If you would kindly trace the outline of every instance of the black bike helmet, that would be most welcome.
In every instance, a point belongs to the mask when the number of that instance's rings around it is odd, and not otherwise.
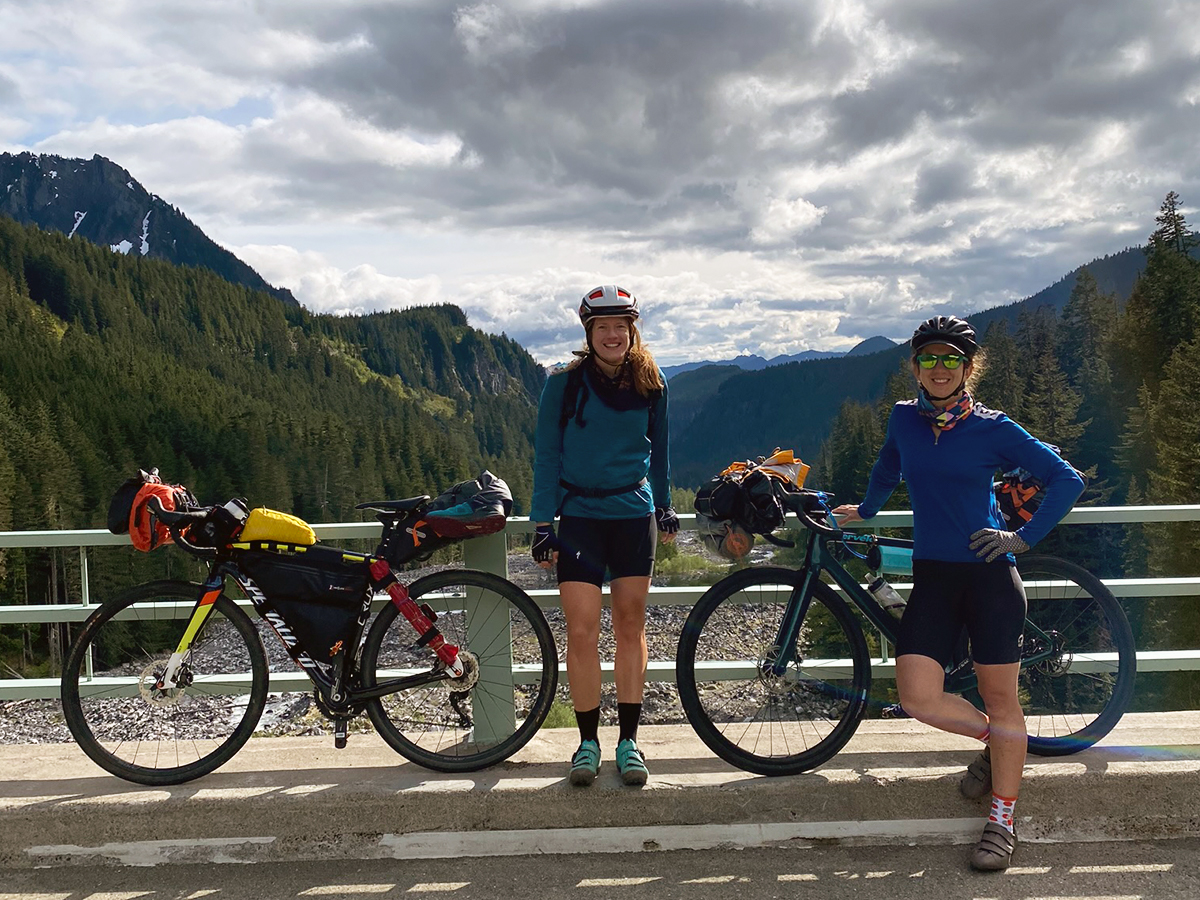
[[[956,316],[935,316],[922,323],[914,332],[910,341],[912,353],[916,354],[926,345],[937,343],[945,344],[953,347],[969,358],[973,357],[979,349],[974,328],[966,321]]]

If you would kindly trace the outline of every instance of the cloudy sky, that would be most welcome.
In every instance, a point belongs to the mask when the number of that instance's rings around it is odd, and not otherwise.
[[[531,0],[456,3],[451,0],[177,0],[161,3],[0,0],[0,149],[112,159],[313,311],[353,312],[452,301],[480,328],[510,334],[545,362],[563,358],[578,341],[577,298],[596,283],[616,282],[639,294],[647,337],[661,362],[849,347],[874,333],[904,339],[918,321],[935,312],[970,312],[1027,297],[1086,261],[1145,241],[1165,193],[1176,190],[1190,213],[1200,200],[1200,1],[1142,4],[1119,0]]]

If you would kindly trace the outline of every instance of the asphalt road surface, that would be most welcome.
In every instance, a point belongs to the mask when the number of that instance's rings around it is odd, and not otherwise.
[[[654,852],[631,854],[594,854],[401,861],[386,860],[238,865],[169,865],[150,868],[69,866],[53,869],[0,871],[0,900],[272,900],[302,897],[361,898],[409,897],[502,900],[669,900],[748,900],[752,898],[894,900],[1195,900],[1200,896],[1200,838],[1151,842],[1026,844],[1019,848],[1014,867],[1005,873],[973,873],[967,865],[968,846],[855,847],[818,845],[750,850]]]

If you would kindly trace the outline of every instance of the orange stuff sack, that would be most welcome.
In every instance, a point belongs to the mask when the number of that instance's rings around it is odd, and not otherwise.
[[[118,490],[110,503],[107,521],[108,529],[115,534],[129,534],[135,549],[145,552],[173,542],[170,530],[154,516],[149,507],[150,498],[157,498],[165,509],[171,511],[193,508],[197,505],[189,490],[181,485],[169,485],[162,482],[156,468],[149,471],[139,470],[138,475],[127,480]]]

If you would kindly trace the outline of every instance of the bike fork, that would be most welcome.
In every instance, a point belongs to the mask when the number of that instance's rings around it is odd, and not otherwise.
[[[411,599],[405,586],[398,581],[386,560],[377,559],[369,566],[375,588],[386,590],[394,604],[410,623],[419,636],[418,645],[431,647],[447,668],[448,673],[454,678],[461,677],[465,671],[457,646],[447,643],[425,611]]]
[[[171,654],[166,668],[155,687],[160,690],[168,690],[178,687],[176,679],[183,662],[193,642],[210,615],[223,589],[223,579],[211,579],[203,585],[203,592],[189,619],[187,627],[176,648]]]

